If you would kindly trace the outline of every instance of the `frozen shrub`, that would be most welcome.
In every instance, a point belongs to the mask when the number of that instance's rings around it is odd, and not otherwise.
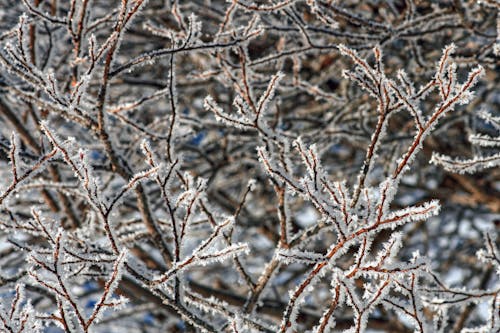
[[[0,332],[496,332],[500,330],[500,256],[497,237],[499,225],[499,74],[500,6],[497,1],[413,1],[219,0],[23,1],[0,0],[0,307]]]

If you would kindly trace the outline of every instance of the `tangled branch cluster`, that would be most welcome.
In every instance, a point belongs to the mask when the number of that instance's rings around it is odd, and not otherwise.
[[[499,107],[500,5],[498,1],[453,1],[193,0],[108,0],[0,0],[0,332],[315,332],[500,332],[500,254],[496,235],[500,226],[499,165],[500,128]]]

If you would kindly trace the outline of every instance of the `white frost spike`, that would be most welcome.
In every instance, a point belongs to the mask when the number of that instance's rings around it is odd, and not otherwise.
[[[224,111],[215,101],[211,95],[208,95],[204,101],[204,105],[205,109],[214,113],[216,119],[221,122],[231,126],[241,129],[248,129],[249,127],[253,128],[252,123],[248,119],[241,117],[237,118],[227,114]]]
[[[397,256],[398,252],[402,246],[402,241],[403,235],[401,232],[397,232],[392,234],[390,240],[383,244],[383,250],[379,251],[379,253],[375,261],[379,265],[386,265],[391,264],[393,259]]]
[[[320,262],[324,262],[326,258],[323,254],[311,252],[292,249],[285,249],[279,248],[276,254],[279,260],[289,264],[297,262],[307,264],[315,264]]]
[[[389,209],[390,204],[393,200],[395,195],[397,192],[399,183],[399,179],[388,178],[380,184],[379,189],[380,196],[378,199],[380,207],[380,213],[373,211],[374,215],[376,213],[384,217]]]
[[[335,299],[337,303],[337,307],[341,306],[345,301],[345,294],[339,283],[337,276],[339,275],[343,275],[343,273],[337,269],[333,269],[332,274],[331,285],[332,303]],[[322,333],[331,332],[334,328],[336,324],[334,314],[330,313],[330,309],[326,309],[323,314],[317,326],[313,328],[313,333]]]
[[[437,70],[437,74],[442,74],[446,69],[446,65],[450,60],[450,56],[454,53],[456,49],[456,45],[453,43],[451,43],[443,49],[442,54],[442,55],[438,64]]]
[[[76,84],[71,93],[70,100],[70,107],[72,110],[79,106],[81,98],[86,92],[92,77],[90,74],[86,74],[88,75],[83,75],[80,79]]]
[[[154,157],[152,148],[149,141],[150,140],[144,139],[141,144],[141,148],[142,152],[146,157],[146,163],[151,166],[153,166],[155,163],[155,159]],[[163,169],[160,166],[159,170]],[[162,173],[160,172],[159,172],[160,174]]]
[[[254,119],[255,115],[253,114],[251,109],[247,102],[246,102],[240,94],[237,94],[234,99],[232,105],[236,108],[237,114],[241,115],[246,118],[250,119]]]
[[[248,244],[244,243],[237,243],[217,251],[210,248],[202,252],[198,249],[194,251],[194,255],[190,256],[177,264],[161,276],[155,279],[155,283],[163,283],[192,266],[206,266],[215,262],[221,262],[234,257],[240,254],[245,254],[249,252]]]
[[[424,121],[420,107],[418,101],[411,97],[415,94],[413,86],[406,77],[400,77],[400,81],[404,83],[406,87],[405,91],[397,87],[396,83],[391,80],[387,81],[389,85],[394,93],[403,103],[415,119],[415,122],[417,126],[417,130],[421,129],[424,123]]]
[[[198,264],[205,266],[208,264],[215,262],[222,262],[228,258],[233,257],[239,254],[248,254],[249,250],[248,244],[244,243],[237,243],[218,251],[209,250],[208,252],[201,253],[196,255],[196,257],[199,261]]]
[[[267,106],[269,103],[273,98],[276,90],[279,83],[284,77],[285,76],[282,72],[278,72],[277,74],[272,77],[266,90],[262,95],[260,99],[259,100],[257,107],[257,117],[263,113],[265,113],[267,109]]]
[[[485,71],[483,67],[479,65],[473,69],[469,72],[467,80],[465,82],[462,87],[462,91],[465,91],[476,85],[478,81],[481,77],[485,75]]]
[[[38,315],[32,305],[30,300],[25,301],[25,288],[23,284],[18,284],[15,288],[15,295],[9,307],[6,307],[6,302],[0,302],[0,332],[30,332],[36,333],[41,332],[41,322],[36,318]]]
[[[499,277],[500,275],[500,252],[498,248],[497,241],[497,234],[492,230],[485,232],[484,237],[486,249],[480,249],[477,253],[477,258],[482,262],[486,264],[491,264],[496,267],[496,272]]]
[[[23,58],[27,65],[31,65],[30,63],[30,59],[27,59],[28,53],[30,49],[30,39],[28,38],[29,34],[27,27],[28,27],[27,23],[29,19],[25,12],[19,17],[19,21],[17,29],[17,34],[19,51],[22,52]]]
[[[415,88],[412,81],[409,78],[407,74],[404,70],[405,69],[400,69],[397,71],[397,75],[398,79],[400,82],[405,88],[407,94],[410,95],[414,95],[415,93]]]
[[[128,254],[128,250],[124,249],[118,256],[114,264],[113,270],[109,278],[104,287],[104,292],[100,299],[94,307],[94,309],[88,321],[88,324],[94,323],[99,321],[105,309],[110,307],[116,309],[117,306],[123,306],[127,302],[127,298],[121,297],[117,300],[113,299],[113,294],[117,287],[122,277],[124,270],[124,265],[127,259]]]
[[[475,135],[470,135],[469,139],[473,145],[474,144],[485,147],[496,147],[500,146],[500,136],[498,137],[492,137],[488,135],[485,135],[477,134]]]
[[[495,129],[500,130],[500,117],[495,117],[491,114],[488,112],[484,110],[481,110],[478,114],[478,116],[487,122],[495,127]]]
[[[434,153],[430,162],[434,164],[440,165],[446,170],[450,172],[455,172],[460,174],[469,173],[474,173],[486,168],[496,167],[500,165],[500,153],[495,154],[490,156],[483,157],[479,156],[473,158],[469,160],[459,159],[454,159],[448,156],[443,155]]]
[[[136,187],[140,180],[151,177],[156,174],[159,168],[158,166],[153,168],[152,168],[135,174],[132,179],[128,182],[127,188],[132,189]]]
[[[267,152],[265,147],[257,147],[257,153],[259,157],[259,161],[263,164],[267,172],[271,175],[276,178],[286,182],[291,187],[289,187],[292,193],[298,194],[302,192],[296,193],[299,191],[303,191],[301,183],[297,182],[294,178],[290,177],[286,171],[281,165],[277,165],[271,161],[270,154]]]
[[[468,90],[466,91],[465,91],[461,94],[459,99],[458,102],[459,105],[466,105],[470,103],[474,98],[474,93]]]
[[[369,79],[373,84],[378,85],[379,83],[380,75],[376,72],[370,67],[366,60],[362,59],[355,50],[350,49],[343,44],[338,44],[338,48],[342,55],[348,56],[355,62],[357,66],[356,70],[367,75]],[[347,76],[347,78],[351,78],[351,74],[357,77],[356,72],[351,72],[347,71],[342,74],[345,76]],[[361,85],[363,88],[363,84]],[[362,80],[361,78],[358,79]]]
[[[17,172],[13,175],[16,182],[17,180],[19,169],[19,163],[21,160],[19,157],[19,152],[21,147],[21,143],[19,137],[16,132],[12,132],[11,136],[10,153],[10,157],[11,161],[10,162],[12,166],[13,172]]]
[[[381,223],[393,223],[396,225],[401,225],[410,222],[416,222],[425,220],[429,218],[438,214],[440,209],[439,201],[435,200],[431,200],[433,201],[427,202],[420,206],[413,206],[393,212],[387,216],[385,220]]]

